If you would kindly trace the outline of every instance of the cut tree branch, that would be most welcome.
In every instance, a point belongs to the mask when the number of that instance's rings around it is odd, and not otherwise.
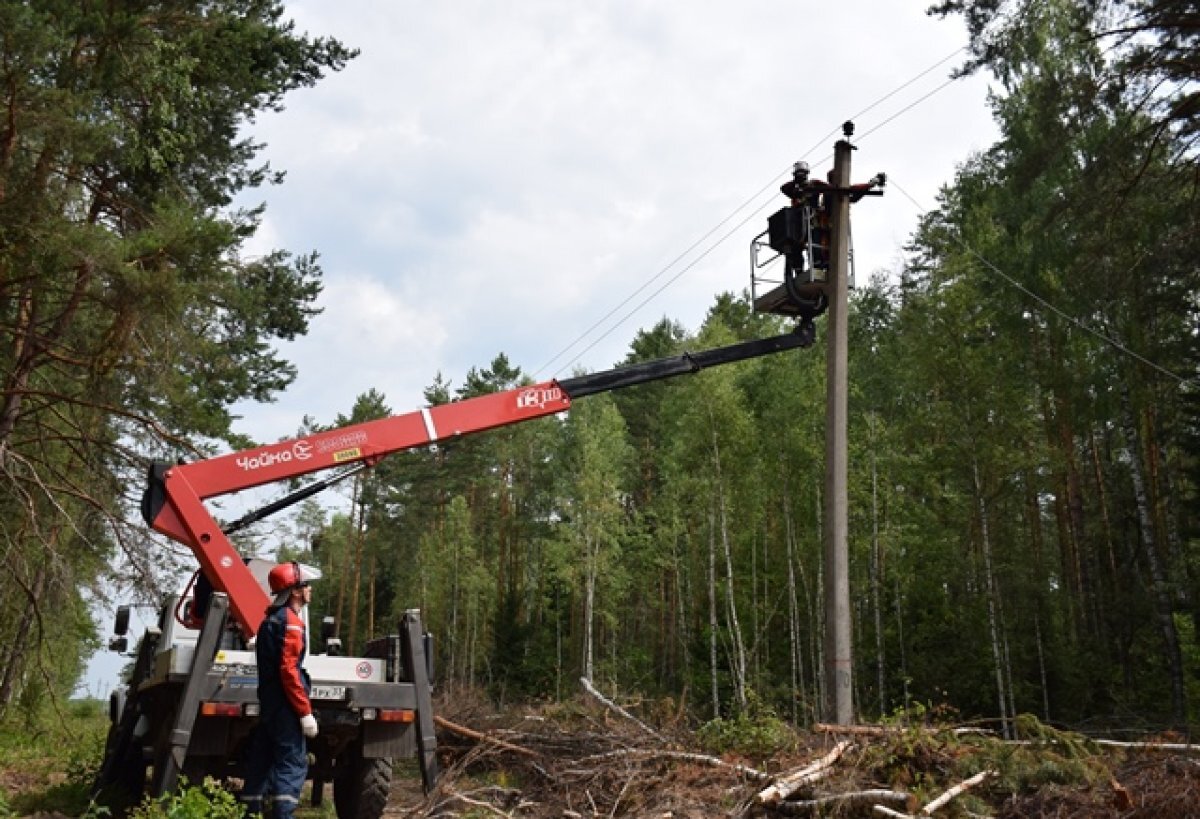
[[[616,750],[581,758],[578,762],[587,762],[627,758],[660,759],[689,762],[728,769],[737,775],[763,782],[771,781],[775,776],[745,765],[729,763],[717,757],[692,752],[676,751],[664,749],[648,749],[630,748]]]
[[[580,681],[584,689],[587,693],[613,712],[632,722],[649,734],[657,739],[662,739],[660,734],[639,720],[623,708],[605,697],[600,692],[595,689],[590,680],[585,677],[581,677]]]
[[[956,797],[966,791],[990,778],[999,775],[993,770],[985,770],[952,787],[923,807],[919,815],[929,816]]]
[[[457,724],[435,714],[433,720],[435,724],[451,732],[476,741],[494,745],[504,750],[528,757],[537,758],[539,754],[529,749],[509,743],[491,736],[473,730]]]
[[[827,755],[805,767],[777,780],[774,784],[759,792],[756,798],[760,805],[775,805],[803,786],[823,777],[842,755],[842,754],[854,744],[849,740],[842,740]]]

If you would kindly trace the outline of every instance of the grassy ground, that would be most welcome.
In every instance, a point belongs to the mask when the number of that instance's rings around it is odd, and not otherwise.
[[[90,804],[89,794],[103,756],[104,742],[109,725],[106,704],[93,700],[67,702],[60,713],[45,716],[35,729],[19,718],[0,725],[0,819],[34,816],[44,819],[85,817],[99,819],[110,814]],[[170,816],[203,817],[213,815],[211,807],[197,796],[193,806],[176,807]],[[298,819],[331,819],[335,816],[328,792],[325,804],[318,808],[305,807],[298,812]],[[168,815],[166,810],[145,810],[147,819]]]
[[[0,725],[0,819],[34,816],[44,819],[87,817],[97,819],[110,815],[103,809],[91,805],[89,795],[103,757],[104,744],[109,725],[106,704],[96,700],[80,700],[65,704],[59,713],[43,716],[36,727],[30,727],[28,720],[17,718]],[[298,819],[333,819],[335,815],[330,794],[326,790],[326,800],[320,808],[305,807],[298,811]],[[213,816],[208,804],[198,807],[176,807],[170,816]],[[147,819],[167,815],[168,810],[147,810]],[[307,785],[303,802],[309,801]]]
[[[81,816],[88,810],[88,793],[101,760],[108,720],[104,705],[95,699],[67,702],[59,712],[45,717],[34,727],[19,718],[11,719],[0,727],[0,817],[25,816],[40,812],[49,815]]]

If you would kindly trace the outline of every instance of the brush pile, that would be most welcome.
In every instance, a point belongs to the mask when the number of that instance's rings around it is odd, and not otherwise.
[[[688,730],[676,719],[642,719],[592,690],[584,700],[522,712],[495,713],[476,700],[458,695],[441,703],[438,734],[442,776],[434,793],[420,794],[416,772],[397,771],[388,817],[652,817],[663,819],[714,817],[1006,817],[1072,819],[1119,817],[1171,819],[1200,816],[1200,748],[1167,737],[1132,743],[1109,742],[1051,728],[1025,716],[1018,721],[1015,740],[1006,740],[977,727],[941,725],[816,726],[809,732],[795,732],[771,717]]]

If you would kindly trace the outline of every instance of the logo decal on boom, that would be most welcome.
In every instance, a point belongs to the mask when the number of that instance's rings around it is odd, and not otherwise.
[[[521,391],[516,397],[517,409],[543,408],[549,403],[562,401],[563,397],[562,389],[556,387],[551,388],[532,388]]]
[[[306,441],[297,441],[289,445],[286,444],[278,449],[265,451],[255,456],[242,456],[236,459],[237,465],[247,471],[268,467],[297,460],[302,461],[312,457],[312,445]]]

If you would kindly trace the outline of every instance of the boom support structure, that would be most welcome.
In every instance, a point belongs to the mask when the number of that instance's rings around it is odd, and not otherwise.
[[[573,400],[589,395],[699,371],[705,368],[811,345],[812,334],[795,332],[561,380],[551,380],[292,439],[191,463],[151,465],[141,513],[152,528],[191,548],[214,589],[228,595],[232,615],[247,638],[256,632],[270,601],[227,536],[235,527],[222,528],[204,505],[205,500],[338,467],[369,467],[390,454],[567,411]],[[307,497],[333,481],[322,481],[243,519],[253,521]]]

